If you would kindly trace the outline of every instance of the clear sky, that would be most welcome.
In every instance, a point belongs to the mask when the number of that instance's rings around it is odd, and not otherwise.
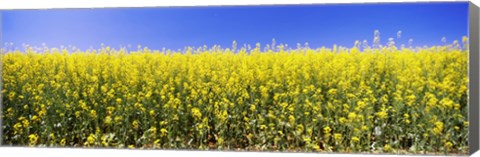
[[[353,46],[355,40],[367,40],[371,45],[374,30],[380,30],[382,44],[386,44],[388,38],[393,37],[398,46],[402,44],[408,45],[408,39],[413,38],[413,46],[429,46],[442,44],[441,37],[446,37],[448,43],[457,40],[461,41],[462,36],[468,36],[468,2],[453,2],[451,3],[411,3],[389,4],[337,4],[273,6],[171,7],[149,8],[74,9],[38,10],[16,10],[2,11],[2,43],[11,42],[20,47],[24,43],[34,46],[41,46],[43,42],[49,47],[55,47],[73,45],[84,50],[90,47],[99,48],[101,43],[113,47],[142,45],[154,49],[179,49],[188,46],[210,46],[217,44],[223,47],[230,47],[235,39],[240,47],[244,44],[254,45],[258,42],[263,45],[271,43],[274,37],[278,43],[285,43],[292,47],[296,47],[297,43],[308,43],[313,48],[324,46],[331,47],[335,44],[349,47]],[[400,29],[402,33],[401,39],[397,39],[397,33]]]

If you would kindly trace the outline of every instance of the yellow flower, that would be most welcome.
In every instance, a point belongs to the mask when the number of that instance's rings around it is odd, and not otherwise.
[[[64,137],[60,142],[61,147],[62,146],[65,146],[66,144],[66,139]]]
[[[453,143],[451,142],[447,142],[443,145],[448,149],[451,148],[453,145]]]
[[[357,114],[352,112],[350,112],[347,117],[352,121],[356,119],[355,118],[357,117]]]
[[[101,142],[103,146],[108,147],[109,145],[108,141],[107,140],[107,135],[103,135],[101,138],[102,142]]]
[[[267,127],[266,125],[260,125],[260,130],[264,130],[268,128]]]
[[[352,142],[356,143],[360,141],[361,140],[357,137],[354,136],[351,138]]]
[[[289,122],[292,126],[295,122],[295,117],[292,115],[291,115],[287,118],[289,119]]]
[[[366,126],[362,126],[361,130],[362,129],[364,131],[368,131],[370,129]]]
[[[347,121],[347,119],[343,117],[342,116],[339,120],[340,124],[345,124]]]
[[[456,103],[453,105],[455,111],[456,110],[460,110],[461,106],[460,104]]]
[[[104,123],[107,125],[110,125],[112,120],[113,119],[109,116],[106,116],[105,119]]]
[[[93,145],[94,144],[96,140],[96,136],[92,134],[90,134],[87,139],[87,142],[89,145]]]
[[[81,114],[80,111],[76,111],[75,114],[76,117],[79,118]]]
[[[38,135],[34,134],[31,134],[27,137],[29,137],[29,145],[32,146],[36,144],[37,144],[38,139]]]
[[[460,128],[461,127],[455,126],[454,125],[454,129],[458,131]]]
[[[435,126],[432,131],[434,134],[438,135],[442,134],[444,127],[444,126],[443,122],[437,121],[436,123],[435,121]]]
[[[29,121],[25,119],[25,120],[22,121],[22,123],[24,127],[24,128],[28,128],[30,126],[30,122]]]
[[[342,134],[336,133],[334,135],[334,139],[338,141],[340,141],[342,138]]]
[[[163,126],[168,124],[169,123],[165,121],[161,121],[159,124],[161,125],[159,126]]]
[[[379,111],[381,112],[377,112],[376,114],[380,119],[384,119],[388,118],[388,113],[385,111]]]
[[[55,140],[55,136],[54,133],[50,133],[49,137],[53,142]]]
[[[82,109],[84,110],[88,110],[88,107],[86,103],[82,100],[80,100],[79,103]]]
[[[134,120],[132,123],[132,125],[134,129],[138,129],[139,127],[139,121],[138,120]]]
[[[323,130],[325,134],[329,134],[332,130],[329,126],[327,126],[323,128]]]
[[[228,114],[226,110],[225,110],[221,112],[222,113],[218,115],[218,117],[220,121],[221,122],[225,122],[228,118]]]
[[[337,91],[337,89],[330,89],[328,92],[328,94],[332,96],[335,95],[336,95]]]
[[[162,137],[166,136],[168,132],[165,128],[162,128],[160,131]]]
[[[97,116],[96,111],[95,110],[91,110],[90,113],[91,118],[95,119]]]
[[[13,109],[11,107],[7,109],[6,116],[8,117],[12,117],[13,115]]]
[[[20,121],[22,121],[26,119],[26,118],[22,116],[17,119]]]
[[[250,109],[253,113],[256,109],[256,107],[253,103],[250,107]]]
[[[15,134],[14,132],[15,135],[20,134],[23,132],[22,125],[21,123],[16,123],[14,126]]]
[[[303,124],[299,124],[298,126],[297,124],[296,130],[298,134],[302,134],[304,130],[304,128]]]
[[[110,115],[112,114],[115,109],[115,108],[116,107],[111,106],[107,107],[106,111],[107,109],[107,114]]]
[[[157,128],[156,127],[152,127],[148,130],[150,130],[152,134],[156,134],[157,130]]]
[[[311,142],[311,138],[307,137],[303,137],[303,141],[307,143],[310,143]]]
[[[224,139],[221,137],[220,137],[217,139],[217,143],[220,145],[222,145],[224,143]]]
[[[385,144],[383,148],[383,149],[385,152],[389,152],[393,149],[392,148],[389,144]]]
[[[358,101],[357,104],[357,108],[358,106],[359,110],[362,110],[364,107],[365,109],[366,103],[362,101]]]
[[[115,116],[114,120],[116,124],[117,123],[121,123],[122,119],[123,120],[122,116]]]
[[[154,141],[155,146],[156,145],[160,143],[161,141],[162,140],[158,139]]]
[[[154,110],[150,110],[149,114],[151,115],[149,116],[154,116],[155,115],[155,111]]]
[[[202,114],[198,108],[193,108],[191,112],[192,112],[192,115],[195,119],[199,120],[197,119],[201,119],[202,115]]]
[[[122,99],[121,98],[117,98],[116,101],[117,104],[121,104],[122,103]]]
[[[453,101],[448,98],[445,98],[441,100],[440,103],[441,105],[447,108],[452,108],[454,103]]]

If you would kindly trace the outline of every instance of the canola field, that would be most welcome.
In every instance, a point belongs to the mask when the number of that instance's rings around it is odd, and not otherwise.
[[[351,152],[384,153],[417,153],[464,154],[468,152],[467,83],[468,51],[447,46],[438,46],[413,50],[408,48],[400,49],[389,47],[362,50],[355,48],[284,49],[262,50],[258,47],[249,50],[243,49],[234,52],[229,49],[189,49],[182,53],[151,50],[146,48],[137,51],[115,50],[107,47],[93,51],[73,51],[50,49],[40,53],[32,50],[16,51],[2,54],[2,106],[3,132],[2,141],[4,145],[46,147],[128,148],[153,149],[241,150],[252,151]]]

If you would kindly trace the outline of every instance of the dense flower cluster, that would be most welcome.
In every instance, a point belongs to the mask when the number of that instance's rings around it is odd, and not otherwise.
[[[401,151],[416,152],[466,152],[468,148],[467,93],[467,67],[468,53],[464,50],[442,46],[421,49],[417,51],[389,47],[360,50],[356,48],[315,49],[303,48],[293,50],[281,49],[263,51],[258,47],[248,50],[211,49],[187,50],[183,53],[155,51],[146,48],[136,51],[114,50],[107,47],[96,51],[74,52],[53,49],[40,53],[30,50],[2,54],[3,72],[3,143],[10,145],[95,147],[180,149],[263,150],[342,152],[397,152]]]

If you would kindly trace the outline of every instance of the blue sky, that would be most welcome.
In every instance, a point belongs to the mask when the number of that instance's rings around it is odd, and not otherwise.
[[[297,43],[309,43],[310,47],[331,47],[335,44],[349,47],[353,46],[355,40],[367,40],[371,45],[374,30],[380,30],[382,44],[386,43],[389,37],[397,38],[397,31],[402,30],[402,37],[394,40],[398,45],[403,44],[408,45],[408,39],[413,38],[413,46],[429,46],[442,44],[441,38],[446,37],[448,43],[454,40],[461,40],[462,36],[468,36],[468,2],[455,2],[453,3],[411,3],[389,4],[338,4],[270,6],[176,7],[148,8],[73,9],[37,10],[16,10],[2,11],[2,43],[11,42],[20,47],[24,43],[34,46],[39,46],[43,43],[50,47],[73,45],[81,49],[98,48],[101,43],[116,48],[129,45],[133,47],[140,45],[155,49],[179,49],[188,46],[210,46],[217,44],[223,47],[231,47],[233,39],[237,41],[239,46],[246,44],[254,45],[258,42],[263,45],[271,43],[274,37],[278,43],[285,43],[292,47],[296,47]]]

